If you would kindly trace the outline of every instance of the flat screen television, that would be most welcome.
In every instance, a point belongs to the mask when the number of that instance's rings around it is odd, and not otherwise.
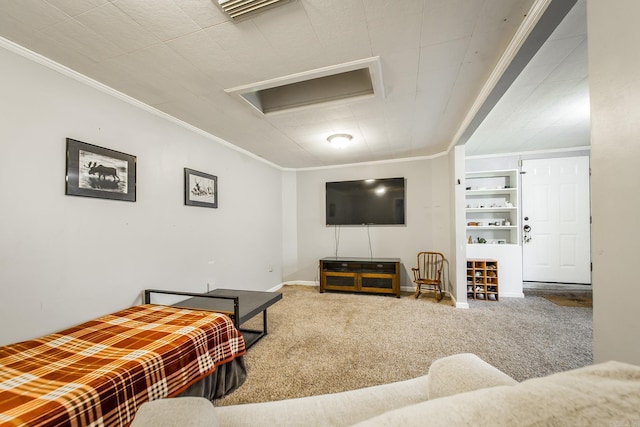
[[[377,179],[331,182],[326,182],[326,225],[405,225],[405,178],[386,178],[384,179]]]

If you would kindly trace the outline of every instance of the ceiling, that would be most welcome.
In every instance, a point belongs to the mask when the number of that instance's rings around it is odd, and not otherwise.
[[[519,75],[466,142],[465,152],[467,156],[580,148],[590,146],[590,112],[588,76],[586,0],[579,0]]]
[[[585,0],[580,0],[524,71],[515,66],[508,84],[499,84],[474,117],[478,98],[530,10],[541,0],[295,0],[235,23],[225,15],[213,0],[3,0],[0,4],[0,36],[213,135],[282,168],[307,168],[435,155],[444,152],[453,144],[467,141],[467,155],[588,146],[589,134]],[[272,82],[311,71],[337,69],[339,65],[375,59],[382,89],[372,95],[264,115],[228,90],[258,83]],[[328,135],[344,132],[353,136],[350,146],[338,151],[327,142]],[[538,40],[538,45],[527,57],[526,63],[543,41]]]

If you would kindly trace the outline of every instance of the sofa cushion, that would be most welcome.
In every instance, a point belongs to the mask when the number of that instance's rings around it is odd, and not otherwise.
[[[433,362],[429,369],[428,392],[428,398],[431,399],[448,396],[460,393],[485,388],[504,385],[516,385],[517,381],[473,354],[466,353],[462,353],[451,356],[441,358]]]
[[[609,362],[526,381],[514,386],[499,386],[427,401],[397,410],[390,411],[362,422],[357,426],[459,426],[480,425],[503,426],[543,426],[552,425],[575,426],[636,425],[640,419],[640,367],[617,362]]]
[[[427,376],[422,376],[414,379],[344,392],[277,401],[230,406],[216,407],[221,426],[306,426],[345,426],[354,424],[390,410],[421,402],[427,399]]]
[[[178,397],[180,398],[162,399],[156,400],[144,403],[139,408],[130,427],[220,427],[218,418],[212,403],[205,398],[197,397]]]

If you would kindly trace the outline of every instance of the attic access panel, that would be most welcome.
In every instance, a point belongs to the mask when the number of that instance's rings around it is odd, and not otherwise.
[[[355,99],[378,96],[384,98],[382,78],[379,57],[375,57],[324,68],[226,90],[229,93],[248,103],[254,108],[264,115],[310,107],[331,102],[342,102]]]

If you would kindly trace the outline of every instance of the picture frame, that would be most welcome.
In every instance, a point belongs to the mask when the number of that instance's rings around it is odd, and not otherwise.
[[[218,208],[218,203],[217,176],[187,168],[184,168],[184,204],[190,206],[213,208]]]
[[[65,194],[68,195],[136,202],[136,176],[137,160],[135,156],[73,139],[66,138],[66,177]]]

